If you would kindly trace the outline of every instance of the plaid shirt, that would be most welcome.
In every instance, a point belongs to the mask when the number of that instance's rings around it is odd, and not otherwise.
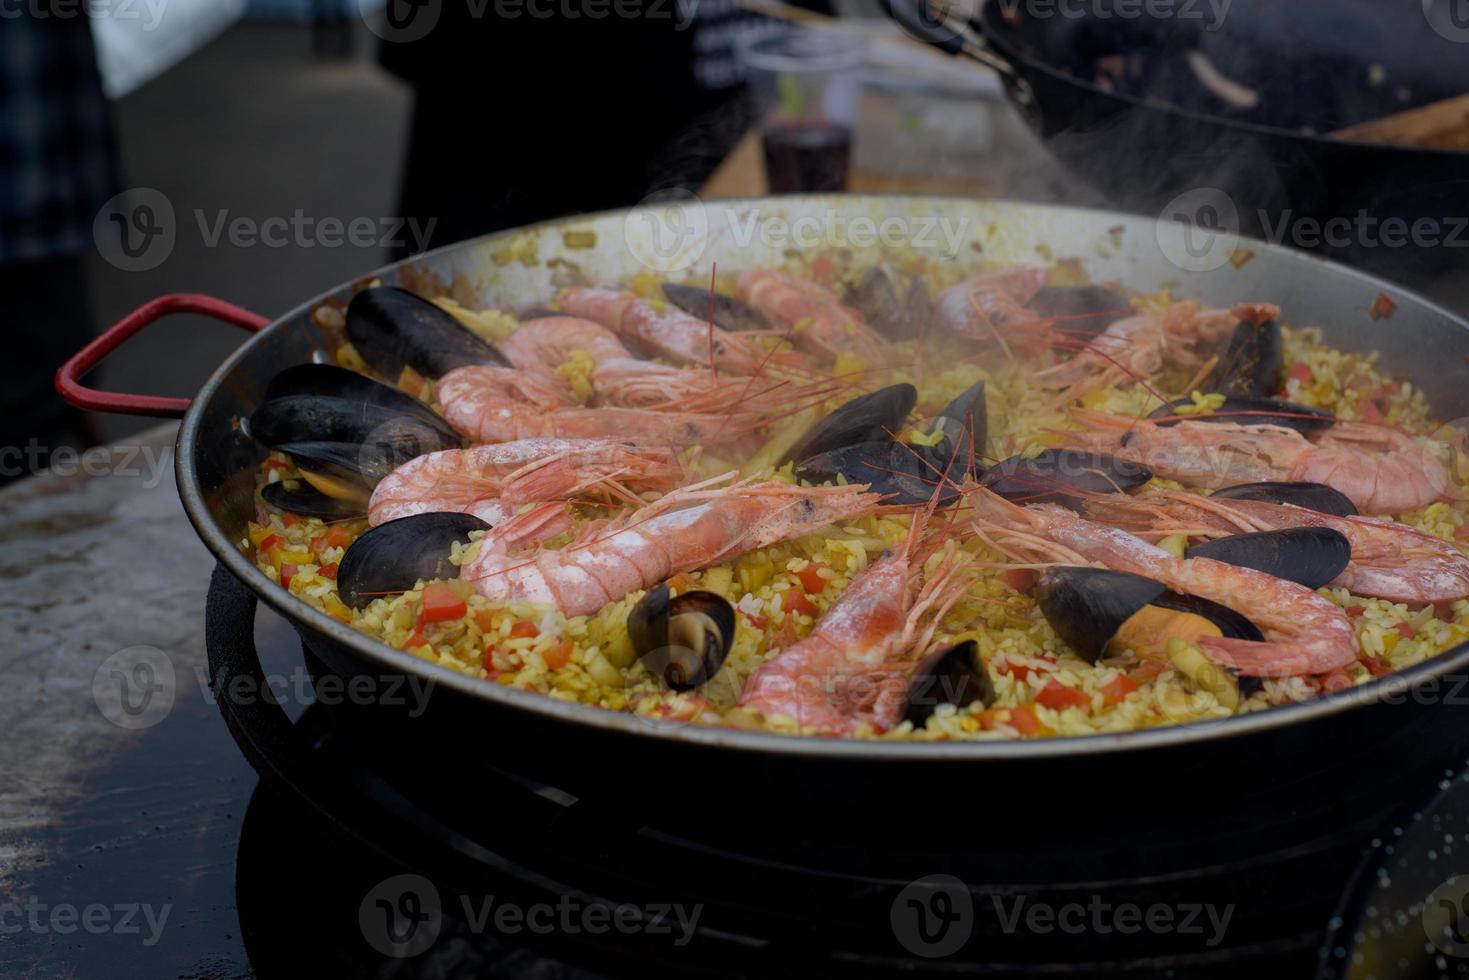
[[[0,263],[38,260],[93,248],[92,224],[98,210],[118,188],[112,129],[96,63],[89,18],[78,11],[73,16],[38,19],[31,13],[0,19]]]

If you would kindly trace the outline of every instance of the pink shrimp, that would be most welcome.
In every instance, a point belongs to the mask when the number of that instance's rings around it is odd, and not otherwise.
[[[680,482],[684,472],[669,449],[630,446],[613,439],[578,440],[541,438],[436,452],[408,461],[381,479],[369,500],[368,517],[372,525],[417,513],[451,511],[472,513],[493,524],[503,523],[522,505],[574,498],[598,500],[624,499],[637,492],[670,490]]]
[[[1185,533],[1198,537],[1213,537],[1297,527],[1326,527],[1345,535],[1351,547],[1351,562],[1331,584],[1357,595],[1413,604],[1445,603],[1469,597],[1469,559],[1451,542],[1390,520],[1359,516],[1341,517],[1287,504],[1253,500],[1219,498],[1178,491],[1160,490],[1134,496],[1102,495],[1085,500],[1085,515],[1141,535]]]
[[[1025,306],[1047,282],[1049,269],[1021,266],[973,277],[950,287],[938,296],[935,307],[939,319],[953,332],[975,341],[996,341],[1004,347],[1036,348],[1045,338],[1047,319]]]
[[[1022,560],[1061,561],[1076,564],[1094,563],[1151,578],[1177,591],[1209,599],[1244,615],[1264,633],[1264,642],[1225,637],[1200,637],[1196,643],[1212,660],[1247,675],[1273,677],[1330,672],[1348,666],[1357,660],[1358,646],[1350,619],[1334,603],[1305,587],[1252,569],[1234,566],[1206,558],[1181,559],[1125,531],[1079,517],[1061,506],[1044,504],[1022,507],[980,488],[970,497],[977,514],[975,530],[999,549]]]
[[[803,730],[849,737],[865,727],[878,734],[899,723],[905,708],[909,672],[932,641],[937,625],[973,580],[952,555],[940,562],[914,594],[922,572],[921,547],[915,555],[913,533],[900,551],[890,551],[856,577],[817,622],[811,633],[762,665],[747,680],[738,703],[767,715],[782,715],[795,719]],[[923,522],[915,515],[915,533]]]
[[[740,275],[738,282],[739,297],[774,322],[791,329],[793,342],[830,362],[842,354],[851,354],[870,366],[879,366],[889,359],[891,351],[885,339],[867,324],[859,312],[841,303],[835,295],[817,283],[772,268],[752,268]]]
[[[645,589],[677,573],[716,564],[786,539],[817,531],[833,523],[871,513],[878,500],[862,486],[801,487],[775,482],[710,487],[717,479],[677,490],[617,521],[591,528],[579,541],[560,549],[513,554],[506,540],[517,535],[520,521],[538,519],[535,510],[519,516],[484,537],[479,554],[462,568],[462,577],[473,582],[479,593],[495,602],[523,601],[553,605],[569,616],[587,615],[640,589]]]
[[[658,410],[643,408],[583,407],[568,394],[515,369],[486,366],[466,366],[447,373],[437,384],[436,395],[446,420],[458,432],[476,442],[502,442],[541,437],[574,438],[612,438],[641,445],[723,445],[743,439],[760,421],[760,414],[740,408],[735,401],[723,412]]]
[[[1445,497],[1450,486],[1450,472],[1429,447],[1413,436],[1389,427],[1339,420],[1328,430],[1308,439],[1295,430],[1276,425],[1168,419],[1139,419],[1077,409],[1071,415],[1086,431],[1059,433],[1062,445],[1105,453],[1150,467],[1157,475],[1192,486],[1214,488],[1259,481],[1315,482],[1327,485],[1346,495],[1361,512],[1372,514],[1398,513],[1420,508]]]
[[[760,373],[765,367],[769,356],[748,338],[725,330],[673,307],[662,310],[631,292],[604,288],[575,287],[565,290],[558,296],[558,304],[566,312],[598,322],[652,355],[691,366],[715,366],[718,370],[746,376]],[[788,354],[777,356],[782,361],[789,362]]]

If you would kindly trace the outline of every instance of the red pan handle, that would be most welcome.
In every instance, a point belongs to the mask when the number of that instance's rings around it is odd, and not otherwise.
[[[270,323],[269,319],[219,299],[202,294],[176,293],[158,297],[128,314],[61,365],[55,377],[55,388],[67,402],[78,408],[111,413],[178,418],[183,416],[191,402],[185,398],[103,392],[82,385],[79,380],[133,335],[165,316],[177,313],[191,313],[210,317],[255,332]]]

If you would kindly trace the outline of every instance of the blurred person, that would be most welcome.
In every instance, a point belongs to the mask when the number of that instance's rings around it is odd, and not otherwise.
[[[53,377],[61,362],[93,337],[93,322],[86,296],[83,256],[93,245],[93,219],[118,186],[112,126],[96,62],[89,19],[73,7],[71,17],[28,7],[8,12],[0,26],[0,297],[7,356],[0,360],[0,446],[8,449],[0,483],[23,474],[12,464],[17,457],[28,461],[23,471],[45,466],[51,451],[60,446],[84,446],[96,440],[82,413],[66,405],[54,391]]]

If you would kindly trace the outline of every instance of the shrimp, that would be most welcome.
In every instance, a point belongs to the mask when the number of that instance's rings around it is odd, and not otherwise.
[[[967,279],[939,294],[935,306],[938,317],[953,332],[975,341],[997,341],[1008,350],[1012,344],[1023,347],[1035,347],[1044,337],[1048,321],[1038,313],[1023,306],[1047,283],[1049,271],[1041,267],[1018,267]]]
[[[719,380],[708,372],[680,368],[636,358],[611,331],[599,323],[577,317],[553,316],[524,321],[500,345],[501,352],[519,369],[533,373],[545,383],[569,389],[556,371],[580,350],[594,362],[590,379],[599,403],[632,408],[679,405],[688,411],[703,407],[714,411],[740,397],[749,383],[742,379]]]
[[[435,390],[445,420],[458,432],[476,442],[503,442],[542,437],[569,438],[613,438],[639,445],[724,445],[741,439],[760,423],[760,414],[736,407],[721,412],[657,410],[645,408],[583,407],[565,392],[514,369],[479,365],[457,368],[442,377]]]
[[[1225,499],[1178,491],[1158,490],[1133,497],[1104,495],[1089,499],[1082,505],[1086,516],[1138,533],[1185,533],[1199,537],[1213,537],[1297,527],[1326,527],[1341,533],[1351,545],[1351,562],[1331,584],[1355,595],[1419,605],[1450,602],[1469,597],[1469,558],[1449,541],[1390,520],[1358,516],[1344,517],[1322,513],[1293,505],[1241,499]]]
[[[1063,445],[1105,453],[1150,467],[1156,475],[1196,487],[1220,488],[1240,483],[1267,481],[1312,482],[1325,484],[1344,494],[1363,513],[1386,514],[1418,509],[1445,497],[1450,486],[1450,471],[1427,444],[1404,432],[1383,426],[1338,420],[1330,429],[1309,439],[1294,430],[1276,425],[1168,419],[1139,419],[1077,409],[1071,415],[1087,431],[1059,433]]]
[[[1180,592],[1203,597],[1240,613],[1261,629],[1264,642],[1225,637],[1200,637],[1196,643],[1210,659],[1247,675],[1273,677],[1332,672],[1355,663],[1358,653],[1356,634],[1347,615],[1330,600],[1305,587],[1258,571],[1205,558],[1182,559],[1125,531],[1079,517],[1061,506],[1046,504],[1019,506],[981,488],[970,496],[976,510],[975,531],[1006,554],[1026,560],[1059,560],[1071,563],[1092,563],[1150,578]]]
[[[789,328],[796,344],[831,362],[844,353],[873,366],[883,364],[890,358],[890,348],[885,339],[866,323],[859,312],[841,303],[836,296],[817,283],[772,268],[751,268],[740,275],[738,285],[740,298],[773,321]]]
[[[871,513],[879,499],[860,485],[836,487],[800,487],[776,481],[715,486],[723,477],[674,491],[619,520],[590,528],[581,539],[561,549],[514,554],[510,545],[523,521],[540,519],[536,510],[522,514],[483,537],[479,553],[462,568],[462,577],[493,602],[523,601],[553,605],[569,616],[585,615],[678,573],[714,565],[783,540],[815,532],[834,523]]]
[[[793,717],[802,728],[836,736],[850,736],[865,727],[879,734],[899,723],[905,708],[909,674],[920,654],[930,646],[938,623],[970,585],[973,575],[959,564],[953,551],[941,560],[914,595],[924,563],[913,549],[922,514],[914,514],[914,530],[901,550],[888,552],[856,577],[821,617],[810,634],[759,667],[748,679],[737,704],[771,715]]]
[[[768,356],[748,338],[730,332],[675,308],[661,310],[631,292],[605,288],[574,287],[563,291],[558,298],[558,305],[566,312],[598,322],[652,354],[682,364],[709,367],[745,376],[762,373]]]
[[[611,499],[647,491],[665,491],[677,486],[684,474],[673,453],[668,449],[630,446],[613,439],[528,439],[519,441],[434,452],[411,460],[396,468],[376,485],[368,505],[368,521],[375,526],[389,520],[420,513],[449,511],[471,513],[495,525],[509,519],[520,506],[571,498]]]

